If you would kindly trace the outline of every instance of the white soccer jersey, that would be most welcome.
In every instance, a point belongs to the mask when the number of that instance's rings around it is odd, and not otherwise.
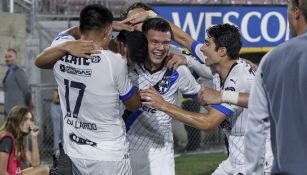
[[[246,128],[248,113],[247,108],[237,107],[239,106],[231,105],[223,102],[220,106],[214,105],[211,106],[216,109],[225,113],[228,118],[223,122],[222,122],[220,126],[223,130],[228,138],[229,144],[229,150],[230,152],[229,157],[232,163],[237,165],[241,165],[245,163],[244,150],[244,135]],[[249,93],[254,81],[254,73],[252,69],[248,64],[241,60],[238,60],[232,67],[224,83],[221,83],[219,75],[215,74],[213,80],[214,85],[216,90],[227,90],[232,91]]]
[[[171,119],[168,115],[163,112],[157,110],[147,106],[143,106],[140,110],[136,112],[131,114],[128,118],[126,122],[126,126],[128,131],[128,138],[130,142],[130,148],[135,151],[166,151],[173,150],[173,136],[171,130]],[[150,87],[148,86],[153,86],[159,82],[159,90],[164,100],[172,104],[176,104],[178,99],[178,90],[186,97],[196,97],[200,89],[200,85],[196,81],[186,66],[179,66],[177,70],[165,79],[167,80],[160,81],[163,77],[167,69],[165,67],[155,72],[151,73],[142,65],[135,65],[135,68],[131,71],[129,71],[129,76],[133,84],[140,89],[146,89]]]
[[[222,122],[220,126],[223,130],[228,138],[229,144],[229,152],[230,150],[229,158],[232,163],[236,165],[241,165],[245,163],[244,150],[244,135],[247,122],[248,113],[247,108],[238,107],[238,106],[225,103],[220,104],[222,105],[212,105],[213,108],[219,111],[224,113],[228,118],[223,122]],[[223,85],[220,80],[220,76],[217,74],[213,74],[213,82],[215,90],[227,90],[239,92],[245,92],[249,93],[254,82],[255,77],[254,72],[250,66],[242,60],[239,59],[232,67]],[[201,60],[205,61],[205,57],[200,50],[202,44],[198,42],[194,42],[191,47],[193,54]]]
[[[128,143],[126,137],[125,127],[119,107],[120,101],[128,99],[135,91],[129,78],[126,64],[120,55],[107,50],[101,50],[101,54],[93,55],[93,59],[78,58],[70,55],[66,55],[56,62],[53,69],[58,86],[64,120],[63,125],[64,149],[67,154],[72,157],[85,159],[96,160],[118,161],[123,159],[128,150]],[[51,45],[56,45],[65,41],[74,40],[73,36],[67,35],[59,35]]]

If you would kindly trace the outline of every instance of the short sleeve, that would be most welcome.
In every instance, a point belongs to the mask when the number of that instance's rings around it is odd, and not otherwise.
[[[120,98],[120,99],[124,101],[128,99],[135,93],[136,89],[137,88],[134,88],[128,76],[128,68],[126,63],[122,57],[118,54],[116,54],[116,58],[113,60],[112,61],[112,72],[113,74],[114,82],[119,92]]]
[[[200,63],[204,64],[206,57],[202,52],[200,49],[201,48],[203,44],[197,41],[194,41],[191,46],[191,51],[193,55],[194,56],[195,56]]]
[[[184,98],[191,98],[196,99],[199,91],[201,87],[200,86],[195,79],[186,66],[181,66],[178,68],[179,74],[179,80],[178,84],[179,90],[182,94]]]
[[[0,152],[5,152],[9,154],[11,153],[13,146],[13,141],[11,137],[9,136],[5,136],[5,138],[4,136],[0,142]]]
[[[68,41],[72,41],[76,39],[72,36],[68,34],[64,33],[60,33],[53,41],[51,45],[52,46],[54,46],[62,43]]]

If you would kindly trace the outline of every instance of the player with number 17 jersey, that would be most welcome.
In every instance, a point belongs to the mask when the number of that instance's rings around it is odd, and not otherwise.
[[[64,120],[63,121],[64,150],[70,157],[93,160],[118,161],[122,160],[128,154],[128,143],[126,137],[125,126],[121,116],[120,105],[122,100],[128,99],[134,94],[135,90],[128,77],[127,67],[125,62],[120,55],[107,50],[101,50],[101,54],[92,55],[92,59],[79,58],[71,55],[66,55],[56,62],[53,69],[58,86]],[[60,35],[51,43],[54,45],[67,41],[74,40],[72,36],[65,34]]]

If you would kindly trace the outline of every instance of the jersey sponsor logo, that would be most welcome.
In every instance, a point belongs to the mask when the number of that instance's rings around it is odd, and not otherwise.
[[[74,133],[70,133],[69,136],[69,137],[71,141],[80,145],[88,145],[93,147],[97,147],[97,143],[94,142],[88,139],[86,139],[79,137],[75,134]]]
[[[101,60],[100,56],[94,55],[96,56],[91,56],[91,62],[94,63],[99,63]]]
[[[64,62],[71,63],[69,64],[82,65],[86,66],[90,65],[91,62],[90,59],[80,57],[76,57],[71,55],[67,55],[63,57],[60,60]]]
[[[231,91],[235,91],[235,88],[233,87],[227,87],[223,90],[228,91],[226,90]]]
[[[158,111],[156,109],[148,107],[149,106],[143,106],[141,107],[143,111],[151,113],[155,113]]]
[[[92,73],[92,70],[90,69],[81,69],[70,66],[66,66],[62,64],[60,66],[60,70],[61,72],[65,72],[71,74],[79,76],[90,77],[91,77]]]

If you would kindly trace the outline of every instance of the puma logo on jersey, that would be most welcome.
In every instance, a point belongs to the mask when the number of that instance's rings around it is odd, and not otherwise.
[[[230,81],[234,83],[236,86],[236,82],[239,80],[230,79]]]
[[[75,68],[70,66],[66,66],[62,64],[60,66],[60,70],[61,72],[65,72],[71,74],[79,76],[90,77],[92,74],[92,70],[90,69],[83,69]]]

